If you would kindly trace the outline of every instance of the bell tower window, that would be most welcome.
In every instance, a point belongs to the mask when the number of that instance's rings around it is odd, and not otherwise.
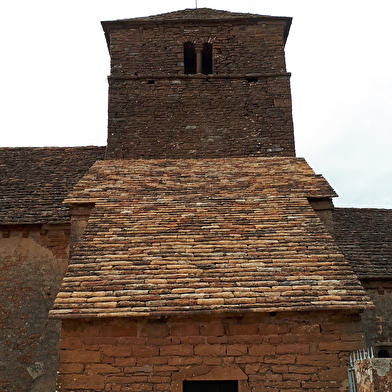
[[[196,56],[195,45],[191,42],[188,42],[184,43],[184,73],[187,74],[196,74]]]
[[[206,75],[211,74],[212,74],[212,44],[210,43],[204,43],[202,53],[202,73]]]
[[[206,43],[195,46],[195,44],[191,42],[186,42],[183,49],[184,51],[184,74],[202,74],[207,75],[212,74],[213,69],[212,64],[212,43]]]

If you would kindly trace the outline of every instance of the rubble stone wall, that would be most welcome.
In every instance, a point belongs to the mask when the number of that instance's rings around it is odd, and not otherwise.
[[[168,24],[135,28],[126,28],[113,31],[110,37],[111,73],[109,80],[108,141],[107,158],[137,158],[208,158],[258,156],[295,156],[290,85],[290,75],[286,71],[284,52],[284,36],[285,22],[237,24],[217,22],[204,25]],[[189,40],[196,43],[211,41],[213,46],[213,75],[185,75],[183,67],[183,43]]]
[[[182,380],[238,380],[241,391],[267,390],[272,391],[348,391],[347,366],[349,353],[365,346],[359,315],[335,312],[294,313],[283,313],[213,316],[191,316],[156,319],[132,319],[124,318],[93,320],[62,320],[59,360],[58,390],[63,391],[169,391],[182,392]]]
[[[0,390],[10,392],[49,392],[55,390],[60,322],[56,320],[48,320],[48,313],[52,306],[68,264],[67,253],[69,238],[69,225],[32,225],[21,227],[3,227],[0,241]]]
[[[373,347],[375,356],[377,357],[380,350],[388,351],[389,357],[392,357],[392,321],[391,317],[392,301],[392,282],[385,280],[386,281],[376,280],[362,282],[366,290],[366,292],[375,306],[375,308],[365,310],[362,316],[366,337],[366,342],[368,347]]]
[[[243,78],[231,79],[197,77],[191,78],[163,79],[131,79],[125,80],[111,79],[109,91],[109,126],[107,158],[143,159],[178,158],[208,158],[262,156],[295,156],[289,80],[288,76],[275,76],[273,77],[261,77],[256,80]]]
[[[355,371],[357,392],[379,392],[383,391],[387,392],[392,390],[392,360],[389,358],[375,358],[371,359],[367,359],[358,361],[355,362]]]
[[[111,76],[137,76],[149,74],[162,75],[179,75],[184,74],[184,54],[183,43],[192,41],[196,46],[208,42],[213,44],[213,75],[229,74],[278,73],[285,73],[284,32],[286,28],[286,22],[281,20],[274,21],[241,19],[237,21],[222,21],[218,20],[202,21],[140,23],[138,27],[134,21],[133,27],[125,24],[124,28],[111,31],[110,36]]]

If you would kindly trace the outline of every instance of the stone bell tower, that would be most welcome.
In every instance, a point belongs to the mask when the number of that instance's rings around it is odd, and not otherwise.
[[[131,159],[170,158],[208,158],[262,156],[295,156],[289,74],[286,70],[284,48],[292,18],[233,13],[202,8],[192,9],[144,18],[102,22],[111,58],[111,73],[109,77],[109,106],[107,158]]]

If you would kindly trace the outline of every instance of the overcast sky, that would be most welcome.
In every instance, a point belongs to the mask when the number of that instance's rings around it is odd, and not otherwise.
[[[334,200],[335,206],[392,208],[392,108],[391,31],[390,22],[392,2],[385,0],[364,1],[360,0],[236,0],[198,0],[198,6],[230,11],[294,17],[286,48],[287,70],[293,74],[291,79],[294,123],[297,156],[304,157],[316,172],[325,176],[340,197]],[[0,3],[1,71],[0,105],[1,117],[0,147],[105,145],[107,130],[107,76],[109,72],[109,57],[100,21],[138,17],[195,7],[195,0],[149,0],[139,1],[105,0],[23,0],[9,0]]]

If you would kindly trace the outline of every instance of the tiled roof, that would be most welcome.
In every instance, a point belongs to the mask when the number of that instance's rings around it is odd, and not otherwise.
[[[382,279],[386,278],[391,280],[392,276],[392,210],[382,209],[352,208],[336,208],[333,213],[334,229],[334,233],[337,243],[346,259],[351,265],[354,271],[360,279],[378,278]]]
[[[128,19],[126,20],[133,21],[162,21],[185,20],[206,20],[247,18],[256,18],[265,17],[265,16],[256,14],[232,12],[212,9],[208,8],[189,8],[187,9],[150,16]]]
[[[96,203],[87,225],[82,241],[78,244],[51,313],[53,317],[100,317],[162,315],[207,312],[264,312],[288,310],[344,309],[363,308],[369,306],[362,287],[307,201],[306,197],[332,197],[334,192],[323,178],[315,175],[302,158],[262,158],[199,160],[163,160],[105,161],[97,162],[75,188],[67,199],[67,203]]]
[[[101,22],[106,35],[113,28],[123,28],[126,26],[141,26],[153,23],[178,22],[187,21],[195,23],[204,21],[241,20],[243,24],[247,20],[264,20],[268,19],[277,21],[278,20],[284,21],[286,25],[284,36],[286,42],[292,20],[292,17],[278,17],[246,13],[241,13],[217,10],[208,8],[194,8],[192,9],[187,9],[139,18],[126,19]],[[107,40],[109,40],[108,35]]]
[[[50,223],[63,223],[69,221],[68,210],[62,203],[67,194],[95,161],[104,157],[105,147],[88,147],[54,148],[44,147],[46,148],[0,148],[0,224],[27,224]]]

